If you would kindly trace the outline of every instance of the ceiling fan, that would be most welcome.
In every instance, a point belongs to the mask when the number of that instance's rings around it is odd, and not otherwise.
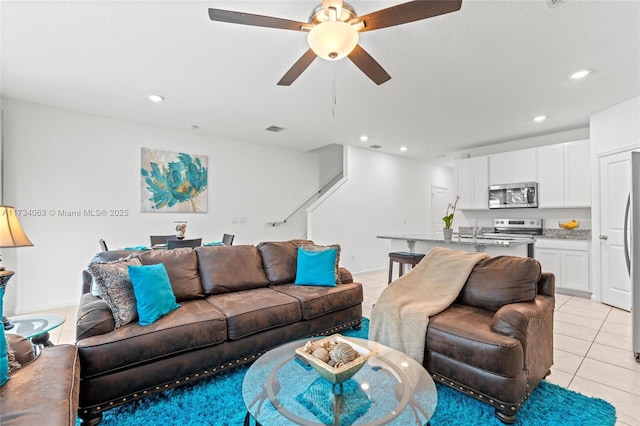
[[[358,44],[359,33],[403,24],[457,11],[461,8],[462,0],[418,0],[400,4],[364,15],[359,17],[354,8],[341,0],[322,0],[322,4],[313,9],[308,23],[267,16],[210,8],[209,13],[210,20],[238,24],[308,32],[308,42],[310,47],[285,74],[277,84],[283,86],[290,86],[318,56],[327,60],[337,60],[347,57],[366,75],[378,85],[388,81],[391,77],[374,58]]]

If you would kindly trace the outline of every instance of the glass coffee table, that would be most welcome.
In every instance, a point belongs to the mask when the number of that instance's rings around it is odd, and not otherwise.
[[[290,424],[295,425],[381,425],[385,424],[408,425],[425,425],[435,411],[437,400],[437,392],[434,382],[424,368],[406,354],[376,342],[363,339],[345,337],[355,343],[378,353],[367,361],[366,365],[350,379],[336,386],[322,377],[312,368],[295,357],[295,349],[304,346],[305,342],[316,338],[295,341],[270,350],[253,363],[246,373],[242,387],[243,397],[247,411],[244,424],[250,426],[252,417],[259,425],[265,426]]]
[[[63,324],[65,319],[59,315],[47,314],[39,315],[27,315],[9,318],[14,327],[4,332],[17,334],[29,339],[34,345],[47,346],[53,346],[53,344],[49,339],[49,332]]]

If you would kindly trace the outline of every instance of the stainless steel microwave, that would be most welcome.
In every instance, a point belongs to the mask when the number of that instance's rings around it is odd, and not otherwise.
[[[489,209],[510,208],[538,208],[538,184],[535,182],[529,182],[527,183],[521,183],[498,185],[493,185],[489,186]]]

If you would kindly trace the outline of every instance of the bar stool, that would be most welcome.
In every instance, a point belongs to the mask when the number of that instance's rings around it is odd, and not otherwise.
[[[406,264],[411,265],[412,268],[420,262],[424,258],[425,254],[405,252],[390,252],[389,255],[389,272],[388,283],[391,283],[392,279],[393,271],[393,266],[394,262],[399,264],[399,276],[402,276],[404,273],[404,265]]]

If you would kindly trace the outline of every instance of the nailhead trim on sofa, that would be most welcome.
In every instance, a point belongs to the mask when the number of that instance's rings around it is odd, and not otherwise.
[[[228,369],[240,366],[254,361],[267,351],[261,351],[257,353],[219,366],[206,369],[180,380],[164,383],[142,391],[130,394],[118,400],[111,401],[107,404],[83,409],[82,414],[86,414],[93,415],[101,412],[151,395],[160,392],[180,386],[188,382],[192,382],[227,371]],[[307,337],[312,337],[329,335],[350,328],[358,328],[362,323],[361,319],[349,322],[312,335]]]

